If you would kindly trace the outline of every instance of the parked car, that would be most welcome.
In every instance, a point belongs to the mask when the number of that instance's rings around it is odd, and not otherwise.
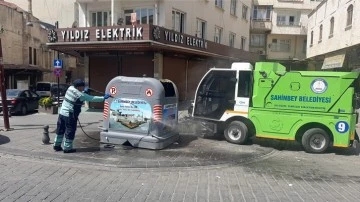
[[[59,96],[60,102],[61,104],[63,100],[66,92],[67,90],[70,86],[71,85],[65,84],[59,84],[59,89],[57,85],[53,85],[51,88],[51,95],[53,99],[54,102],[57,102],[58,92],[58,88],[59,90]]]
[[[57,86],[57,83],[49,82],[37,82],[36,87],[36,93],[41,97],[47,97],[51,96],[51,89],[53,86]]]
[[[25,116],[28,112],[33,111],[38,109],[38,103],[40,99],[40,96],[36,93],[29,90],[13,89],[7,89],[6,92],[7,102],[9,111],[11,114],[15,113],[19,113]],[[0,109],[2,112],[2,107],[1,96],[0,99]]]

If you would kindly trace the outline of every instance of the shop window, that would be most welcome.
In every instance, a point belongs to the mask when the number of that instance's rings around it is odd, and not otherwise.
[[[110,11],[97,11],[95,12],[91,12],[91,25],[92,27],[107,26],[111,23],[109,23],[110,19]]]
[[[234,46],[235,48],[235,42],[236,34],[231,32],[230,31],[229,38],[229,46],[233,48]]]
[[[219,27],[216,26],[215,29],[214,42],[217,43],[221,43],[223,29]]]
[[[172,12],[172,28],[173,30],[178,32],[183,33],[185,32],[185,16],[186,14],[182,12],[174,10]]]
[[[236,16],[237,14],[236,15],[237,5],[237,0],[231,0],[230,7],[230,14]]]

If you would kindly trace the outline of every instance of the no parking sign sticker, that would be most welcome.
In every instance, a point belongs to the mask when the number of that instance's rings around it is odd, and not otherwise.
[[[117,90],[115,86],[114,86],[110,88],[110,93],[111,95],[115,95],[117,92]]]
[[[343,121],[340,121],[336,123],[335,127],[337,131],[337,132],[342,133],[346,133],[349,129],[349,124],[347,122]]]

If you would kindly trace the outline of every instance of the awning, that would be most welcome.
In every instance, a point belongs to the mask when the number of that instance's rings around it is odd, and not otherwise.
[[[346,53],[345,49],[344,51],[337,51],[336,53],[326,54],[325,57],[323,64],[321,69],[328,69],[339,68],[343,67],[344,60],[345,60]]]
[[[20,64],[22,65],[14,64],[4,64],[4,69],[8,69],[21,70],[35,70],[45,72],[53,72],[49,69],[47,69],[42,67],[30,65],[24,65]]]

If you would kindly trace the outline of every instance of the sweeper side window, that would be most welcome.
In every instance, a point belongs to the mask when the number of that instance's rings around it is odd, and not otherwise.
[[[196,96],[196,100],[194,112],[194,116],[196,116],[213,119],[220,119],[226,110],[233,110],[234,106],[235,87],[236,81],[236,71],[213,70],[204,78],[201,84]]]
[[[251,86],[252,72],[250,71],[239,71],[238,91],[238,97],[250,97]]]

